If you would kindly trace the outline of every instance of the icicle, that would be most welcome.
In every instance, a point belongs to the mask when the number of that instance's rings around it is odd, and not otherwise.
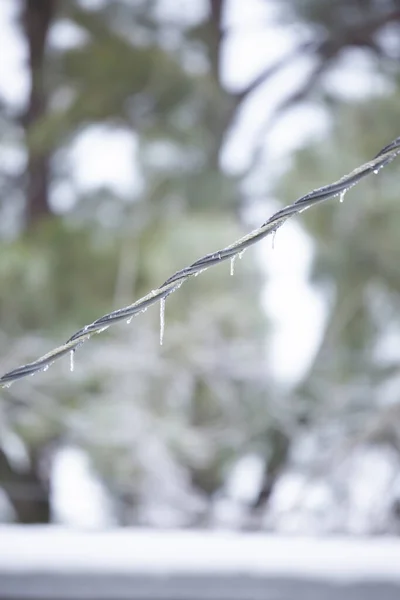
[[[275,239],[276,235],[276,231],[275,229],[272,233],[272,247],[273,251],[275,247]]]
[[[13,382],[8,382],[10,383],[3,384],[3,387],[7,389],[10,388]]]
[[[339,200],[341,204],[342,202],[343,204],[345,193],[346,195],[347,190],[346,188],[345,190],[343,190],[340,194]]]
[[[70,353],[70,371],[73,372],[74,370],[74,354],[75,350],[71,350]]]
[[[164,334],[165,322],[165,301],[166,303],[165,297],[160,300],[160,345],[164,344],[163,343]]]
[[[244,249],[238,253],[239,259],[241,259],[246,250],[246,248]]]
[[[198,271],[195,273],[194,274],[195,277],[199,276],[199,275],[205,271],[207,269],[203,268],[205,269],[202,269]]]
[[[230,260],[230,275],[232,276],[234,275],[235,263],[235,262],[237,255],[234,255]]]
[[[49,365],[46,365],[43,369],[42,371],[45,372],[49,369]]]
[[[97,331],[97,334],[99,334],[103,332],[109,328],[109,325],[105,326]]]
[[[128,325],[132,322],[134,315],[133,315],[129,317],[126,322]]]

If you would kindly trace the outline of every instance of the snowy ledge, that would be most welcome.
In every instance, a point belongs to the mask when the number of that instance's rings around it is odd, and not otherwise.
[[[140,574],[153,573],[168,574],[180,573],[184,574],[243,573],[251,575],[306,577],[347,580],[392,580],[400,583],[400,538],[314,538],[273,536],[255,533],[215,532],[168,530],[127,529],[89,532],[55,527],[30,526],[0,526],[0,572],[11,571],[68,572],[72,573],[91,572]]]
[[[400,598],[400,538],[329,538],[279,537],[261,534],[133,529],[87,532],[51,527],[0,526],[0,598],[64,598],[106,598],[114,600],[129,598],[178,600],[272,598],[359,599],[378,597],[382,600]]]

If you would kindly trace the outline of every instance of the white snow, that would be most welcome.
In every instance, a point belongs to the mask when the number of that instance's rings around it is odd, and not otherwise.
[[[53,518],[56,522],[87,529],[97,528],[109,525],[113,522],[111,516],[111,508],[105,491],[98,480],[94,476],[87,455],[80,449],[73,447],[65,447],[57,452],[53,461],[51,472],[51,501]]]
[[[232,499],[245,503],[250,503],[254,501],[260,488],[262,481],[264,466],[262,459],[258,455],[252,454],[248,454],[239,459],[234,466],[229,476],[225,487],[227,496]]]
[[[298,577],[346,581],[385,580],[400,581],[399,557],[400,553],[400,539],[349,539],[339,538],[329,539],[297,537],[275,537],[268,535],[219,532],[135,530],[131,529],[88,532],[41,526],[27,528],[19,526],[1,526],[0,531],[0,570],[16,572],[91,572],[139,574],[191,573],[214,574],[240,574],[274,576],[285,575]]]

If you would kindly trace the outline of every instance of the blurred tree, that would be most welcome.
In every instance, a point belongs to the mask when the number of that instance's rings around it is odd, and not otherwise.
[[[181,265],[241,234],[236,221],[246,203],[238,179],[222,173],[218,161],[226,138],[248,97],[263,84],[274,85],[274,75],[303,55],[315,65],[306,81],[278,105],[281,111],[305,99],[323,103],[343,122],[347,132],[327,146],[326,160],[305,150],[291,174],[291,181],[325,183],[372,153],[392,136],[385,106],[380,104],[379,132],[367,134],[358,109],[337,106],[335,88],[327,88],[325,77],[351,48],[363,51],[392,85],[397,86],[399,47],[393,39],[400,21],[399,2],[311,0],[276,2],[276,24],[287,26],[297,43],[293,51],[265,69],[245,89],[229,94],[222,85],[221,59],[228,32],[223,24],[228,0],[204,1],[204,14],[194,19],[191,10],[171,18],[160,2],[112,0],[92,6],[77,0],[68,2],[20,0],[20,27],[28,52],[30,94],[24,111],[0,102],[4,146],[27,154],[22,172],[1,172],[2,252],[0,256],[1,348],[10,367],[40,354],[83,323],[148,291]],[[312,397],[316,408],[331,377],[337,387],[373,372],[368,350],[377,338],[377,327],[365,298],[371,258],[366,248],[354,248],[358,238],[348,223],[335,223],[336,206],[323,212],[330,219],[312,226],[314,216],[307,213],[307,225],[317,241],[321,278],[338,286],[331,321],[314,366],[314,377],[296,392],[307,399],[305,415],[298,413],[268,384],[263,359],[265,320],[255,298],[261,279],[252,261],[238,265],[234,279],[222,267],[201,277],[168,300],[168,334],[165,354],[156,349],[154,319],[144,314],[135,322],[132,333],[114,331],[104,342],[80,351],[81,374],[67,385],[55,367],[41,380],[22,382],[3,393],[4,430],[21,440],[30,460],[13,468],[9,447],[3,446],[5,462],[0,474],[19,520],[45,521],[50,511],[32,507],[24,518],[6,480],[30,477],[36,481],[38,496],[49,506],[48,472],[41,468],[50,443],[57,447],[73,442],[88,451],[96,471],[114,499],[120,522],[149,521],[162,503],[178,506],[189,523],[203,518],[213,496],[222,489],[231,464],[249,448],[255,448],[265,463],[263,482],[250,510],[262,508],[270,500],[275,483],[288,463],[300,423],[315,423],[321,409],[308,407]],[[75,142],[99,125],[128,133],[137,144],[137,166],[143,183],[127,197],[105,188],[84,193],[73,184],[68,155]],[[59,204],[58,190],[73,188],[69,212]],[[337,231],[347,234],[348,246],[337,249]],[[346,296],[350,313],[343,317],[338,299]],[[385,274],[395,282],[397,273],[388,259]],[[339,336],[329,334],[344,318],[347,325]],[[63,44],[58,39],[67,28],[73,40]],[[286,187],[291,201],[303,190]],[[360,230],[373,236],[375,223]],[[326,420],[335,405],[327,400]],[[382,256],[375,257],[376,271],[381,268]],[[19,191],[25,187],[22,210]],[[11,243],[10,232],[20,232]],[[366,215],[356,215],[364,223]]]
[[[293,50],[275,64],[264,71],[242,94],[246,95],[288,64],[305,56],[312,60],[313,67],[301,87],[297,89],[279,106],[279,110],[284,110],[304,100],[309,100],[323,85],[325,76],[337,67],[343,67],[343,59],[347,58],[350,51],[362,52],[365,59],[371,62],[380,73],[384,73],[391,79],[398,77],[398,61],[400,57],[400,46],[397,41],[400,24],[400,0],[390,0],[383,2],[376,0],[285,0],[276,4],[276,23],[287,26],[292,32],[297,42]]]
[[[3,347],[11,364],[43,351],[54,341],[42,337],[44,328],[57,338],[117,305],[144,294],[182,264],[182,253],[187,261],[240,235],[236,214],[241,204],[237,182],[219,171],[218,157],[231,116],[232,99],[222,88],[219,75],[220,48],[217,42],[222,6],[216,4],[197,33],[183,21],[174,23],[157,16],[155,2],[110,2],[92,9],[77,2],[37,4],[21,2],[23,33],[29,47],[31,90],[26,117],[15,116],[14,129],[24,126],[28,154],[25,205],[25,232],[11,243],[4,241],[0,262]],[[146,520],[146,507],[154,497],[162,499],[163,485],[148,491],[156,479],[168,489],[180,483],[187,496],[210,497],[223,485],[227,470],[255,426],[260,427],[261,415],[243,428],[245,406],[266,397],[263,358],[265,320],[255,298],[261,277],[254,265],[242,264],[233,278],[225,268],[206,275],[168,301],[168,337],[174,341],[164,356],[156,347],[154,318],[135,320],[134,343],[126,344],[127,331],[112,333],[96,367],[93,354],[79,356],[83,374],[78,383],[65,386],[51,370],[45,383],[22,382],[5,393],[4,430],[22,442],[29,459],[23,464],[9,460],[10,447],[4,442],[3,486],[20,521],[43,521],[49,517],[49,472],[40,468],[47,451],[73,442],[88,451],[96,471],[114,499],[120,521]],[[54,189],[72,178],[66,159],[70,146],[92,126],[102,124],[128,132],[138,142],[138,165],[144,182],[139,201],[119,196],[106,188],[85,195],[76,190],[73,209],[60,217],[48,218],[58,209]],[[23,481],[29,476],[32,483],[30,510],[21,513],[11,480]],[[83,42],[57,46],[57,31],[67,24]],[[155,447],[156,458],[142,456],[146,448]],[[159,461],[167,461],[169,468],[160,473]],[[177,41],[170,47],[163,41],[169,37]]]
[[[26,0],[23,7],[22,18],[25,36],[28,48],[28,57],[30,84],[30,92],[27,109],[21,120],[27,134],[39,122],[45,118],[48,109],[49,93],[46,83],[46,46],[51,25],[55,11],[56,0],[45,0],[39,3],[34,0]],[[49,162],[50,158],[48,150],[36,151],[28,142],[27,147],[28,156],[26,196],[26,216],[28,224],[42,218],[50,213],[49,200],[50,167]]]
[[[295,392],[304,407],[304,428],[311,437],[321,430],[329,437],[334,431],[332,452],[324,457],[311,457],[308,467],[312,472],[317,462],[327,481],[334,482],[337,455],[346,448],[353,449],[359,445],[372,444],[393,449],[398,455],[398,469],[400,465],[398,434],[400,426],[396,406],[399,402],[398,385],[400,334],[400,318],[398,310],[400,287],[400,270],[397,261],[399,216],[397,205],[397,190],[398,171],[395,166],[379,175],[379,179],[366,181],[347,193],[343,203],[330,203],[316,211],[307,213],[302,220],[314,243],[315,249],[311,282],[324,294],[329,310],[320,344],[309,370]],[[278,185],[278,193],[283,200],[302,194],[301,186],[316,187],[350,170],[349,166],[363,163],[393,136],[393,124],[398,121],[398,91],[384,97],[349,103],[336,102],[330,132],[322,146],[310,145],[296,153],[292,167]],[[397,483],[395,478],[387,495],[393,494],[396,505]]]

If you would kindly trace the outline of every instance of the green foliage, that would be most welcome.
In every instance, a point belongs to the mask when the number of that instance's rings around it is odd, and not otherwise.
[[[314,263],[310,281],[324,293],[328,303],[328,317],[318,350],[308,373],[299,390],[308,403],[308,417],[312,423],[323,415],[323,420],[340,419],[342,433],[354,439],[356,429],[363,442],[369,438],[361,431],[372,414],[386,414],[387,391],[394,384],[389,403],[398,401],[395,378],[397,360],[394,356],[400,322],[397,304],[400,291],[400,271],[398,260],[398,232],[400,225],[397,193],[398,169],[395,164],[375,177],[348,191],[343,203],[331,202],[320,208],[302,215],[302,221],[315,245]],[[385,98],[365,101],[360,103],[337,105],[330,134],[322,146],[310,146],[297,153],[292,168],[281,183],[279,191],[282,198],[288,199],[303,193],[296,183],[306,181],[307,188],[316,187],[341,175],[355,165],[363,162],[379,148],[383,141],[393,137],[393,123],[398,122],[398,93]],[[385,432],[388,423],[381,417],[382,439],[387,439]],[[384,349],[389,336],[391,341],[389,351]]]
[[[397,367],[376,352],[389,329],[400,330],[397,307],[399,288],[397,178],[395,170],[386,169],[383,176],[349,191],[343,204],[330,203],[301,217],[316,247],[311,281],[325,292],[329,310],[326,328],[309,376],[287,397],[273,386],[264,358],[268,324],[259,302],[262,279],[251,250],[236,264],[233,278],[226,263],[190,280],[167,299],[165,342],[159,348],[159,314],[153,309],[94,338],[77,351],[75,373],[69,373],[68,361],[55,364],[48,372],[20,382],[4,392],[0,402],[3,429],[22,443],[33,466],[67,444],[76,444],[87,452],[94,470],[109,492],[119,523],[146,522],[148,505],[177,506],[184,524],[203,522],[214,496],[222,491],[231,467],[239,457],[251,450],[263,458],[265,476],[257,503],[266,502],[276,479],[292,458],[291,453],[304,428],[311,437],[322,423],[342,442],[355,433],[354,418],[371,405],[379,416],[382,385],[391,382]],[[134,301],[191,261],[238,238],[242,231],[237,216],[245,205],[239,179],[220,172],[219,157],[225,138],[239,112],[240,98],[224,91],[219,78],[223,36],[213,10],[194,26],[164,22],[157,15],[156,2],[112,0],[87,10],[76,1],[59,3],[52,26],[67,23],[78,30],[82,40],[65,47],[48,43],[41,72],[43,110],[34,118],[0,109],[2,148],[28,154],[28,166],[42,158],[50,174],[46,192],[53,183],[72,183],[75,195],[73,206],[65,215],[43,217],[27,229],[15,199],[32,200],[36,173],[8,173],[1,166],[0,205],[14,227],[3,226],[0,250],[0,349],[4,370],[33,359],[106,312]],[[327,140],[296,153],[291,170],[277,183],[277,194],[285,203],[346,173],[393,137],[393,124],[398,122],[398,93],[393,93],[374,101],[339,103],[331,89],[327,106],[333,121]],[[305,25],[319,71],[293,99],[301,101],[346,48],[360,48],[389,59],[378,38],[385,24],[380,2],[288,0],[279,3],[281,23]],[[127,199],[104,188],[81,192],[71,180],[67,157],[72,144],[92,124],[120,127],[138,142],[138,169],[144,183],[139,200],[135,189]],[[383,425],[370,439],[388,440],[389,436]],[[386,74],[397,88],[396,73]],[[5,472],[0,458],[0,485]],[[43,473],[37,468],[36,479],[43,482]],[[18,503],[11,497],[18,518]],[[326,91],[318,99],[327,101]]]
[[[145,36],[126,36],[109,10],[83,11],[71,6],[64,15],[86,32],[86,42],[70,49],[52,50],[47,57],[46,83],[49,96],[48,110],[28,128],[26,140],[32,154],[51,153],[59,183],[71,176],[59,158],[67,155],[70,144],[91,123],[123,125],[139,142],[139,168],[145,184],[140,199],[132,204],[103,188],[79,195],[69,215],[44,220],[13,241],[4,243],[0,259],[0,307],[4,338],[3,349],[11,362],[26,362],[108,311],[134,301],[188,263],[242,235],[235,214],[240,203],[239,182],[221,173],[216,162],[232,106],[214,77],[209,72],[195,73],[185,68],[180,54],[165,50],[150,32],[155,25],[149,5],[133,29]],[[110,492],[118,518],[125,523],[137,520],[149,501],[149,489],[161,476],[160,499],[172,485],[179,497],[182,476],[187,497],[214,494],[224,483],[228,470],[250,438],[269,423],[263,360],[266,321],[258,301],[261,277],[250,251],[243,262],[237,260],[235,277],[231,277],[228,263],[192,279],[167,300],[165,341],[162,350],[159,345],[159,315],[155,309],[94,339],[76,352],[76,373],[68,374],[68,364],[59,363],[44,374],[17,384],[5,393],[4,406],[15,400],[21,407],[7,414],[6,425],[29,449],[77,444],[88,453],[96,473]],[[158,461],[165,466],[159,474]],[[255,405],[260,409],[254,419]]]
[[[117,250],[115,241],[104,239],[100,242],[95,239],[94,232],[86,229],[73,229],[60,219],[54,218],[43,223],[33,231],[10,243],[3,242],[0,257],[0,275],[2,283],[0,294],[0,314],[6,332],[12,335],[22,331],[46,329],[58,333],[58,327],[62,324],[61,332],[65,325],[92,319],[94,314],[104,312],[110,305],[117,264]]]

